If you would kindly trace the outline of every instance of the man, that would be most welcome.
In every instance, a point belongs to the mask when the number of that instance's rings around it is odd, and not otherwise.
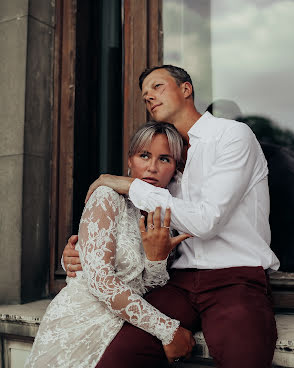
[[[147,110],[153,120],[171,122],[179,131],[189,145],[186,164],[181,180],[174,184],[170,191],[155,187],[141,180],[107,175],[103,175],[90,187],[87,198],[98,185],[107,185],[122,194],[129,194],[130,199],[139,209],[150,212],[160,205],[163,211],[170,206],[172,213],[171,226],[179,231],[194,236],[182,242],[178,249],[179,257],[172,265],[170,279],[166,286],[152,291],[146,296],[147,300],[164,313],[180,320],[182,325],[194,332],[201,326],[210,352],[219,368],[270,368],[277,336],[267,276],[268,269],[277,270],[280,263],[270,248],[269,205],[267,174],[267,165],[261,149],[253,133],[245,124],[225,119],[217,119],[207,112],[202,116],[196,109],[193,99],[194,92],[191,78],[183,69],[172,66],[161,66],[146,70],[140,77],[139,83]],[[126,323],[107,350],[96,368],[121,367],[159,367],[163,352],[160,342],[144,332]],[[64,254],[65,263],[75,263],[71,256],[69,243]],[[77,270],[79,266],[69,265],[70,272]]]

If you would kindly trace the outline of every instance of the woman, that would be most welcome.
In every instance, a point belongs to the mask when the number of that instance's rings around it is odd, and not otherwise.
[[[179,325],[179,321],[170,318],[160,312],[143,299],[142,295],[152,287],[165,285],[169,277],[166,268],[166,259],[171,249],[189,235],[184,235],[171,239],[169,235],[170,209],[166,213],[162,227],[160,219],[160,209],[148,214],[147,229],[145,229],[145,219],[126,197],[120,195],[108,187],[99,187],[91,196],[84,209],[80,222],[78,247],[84,271],[77,272],[77,278],[67,278],[67,284],[50,304],[43,318],[30,355],[24,367],[95,367],[106,348],[126,321],[127,321],[159,338],[164,346],[168,346],[172,341],[177,330],[182,329]],[[172,179],[181,161],[182,147],[182,139],[174,127],[167,123],[147,123],[134,136],[131,143],[128,162],[131,176],[143,180],[156,186],[166,187]],[[148,233],[158,234],[155,248],[152,241],[148,240]],[[143,248],[141,242],[141,233],[143,241]]]

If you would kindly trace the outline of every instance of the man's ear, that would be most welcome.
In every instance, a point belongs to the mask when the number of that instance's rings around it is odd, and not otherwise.
[[[192,94],[193,90],[192,86],[189,82],[185,81],[187,82],[182,83],[182,85],[184,96],[185,98],[189,98]]]

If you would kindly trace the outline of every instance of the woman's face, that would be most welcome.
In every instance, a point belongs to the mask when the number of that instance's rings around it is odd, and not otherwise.
[[[131,176],[142,180],[155,186],[165,188],[169,183],[176,171],[176,160],[172,157],[167,138],[165,134],[156,134],[153,138],[150,144],[143,147],[141,151],[136,153],[136,154],[128,159],[128,164],[131,171]]]

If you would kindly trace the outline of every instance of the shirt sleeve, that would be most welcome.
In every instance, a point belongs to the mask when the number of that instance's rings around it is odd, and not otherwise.
[[[80,256],[84,274],[87,280],[89,291],[108,307],[110,311],[132,324],[155,336],[162,341],[164,345],[169,344],[173,339],[174,334],[179,325],[179,321],[170,318],[163,314],[136,293],[116,275],[115,265],[117,234],[117,227],[120,216],[120,200],[119,195],[109,188],[105,187],[99,187],[92,195],[86,205],[80,222],[79,237]]]
[[[220,140],[216,146],[215,160],[209,169],[207,174],[203,180],[200,195],[197,200],[193,200],[189,201],[173,197],[167,189],[157,188],[136,178],[130,186],[129,197],[135,206],[142,210],[149,212],[155,210],[156,206],[161,206],[164,214],[166,207],[171,207],[171,225],[179,231],[184,232],[203,239],[210,239],[220,232],[224,226],[233,214],[239,203],[258,181],[263,179],[267,174],[267,165],[260,146],[251,130],[245,124],[239,123],[229,130]],[[187,171],[193,170],[193,156]]]

